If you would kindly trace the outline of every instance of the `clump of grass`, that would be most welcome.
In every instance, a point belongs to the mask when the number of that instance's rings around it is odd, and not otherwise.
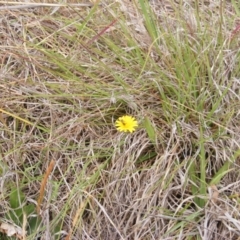
[[[69,5],[54,9],[47,7],[5,10],[1,18],[2,45],[1,58],[1,81],[0,129],[2,138],[1,145],[1,223],[16,224],[23,230],[21,238],[26,239],[100,239],[160,239],[236,239],[240,232],[238,211],[239,207],[239,110],[239,75],[238,26],[236,20],[239,14],[236,1],[218,3],[218,1],[195,3],[195,1],[168,2],[146,1],[140,0],[111,3],[103,1],[88,8]],[[119,133],[115,127],[116,120],[127,115],[135,117],[139,126],[131,133]],[[0,225],[1,238],[11,239]],[[19,200],[13,207],[13,192]]]

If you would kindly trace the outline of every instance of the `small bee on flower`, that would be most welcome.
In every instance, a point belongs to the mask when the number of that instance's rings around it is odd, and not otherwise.
[[[138,127],[138,123],[135,118],[131,116],[126,115],[124,116],[123,116],[117,119],[116,123],[115,124],[116,127],[118,131],[123,132],[130,132],[130,133],[134,132],[136,127]]]

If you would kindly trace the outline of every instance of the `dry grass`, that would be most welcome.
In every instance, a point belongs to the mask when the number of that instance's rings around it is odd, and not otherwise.
[[[0,5],[0,70],[1,82],[0,125],[1,143],[0,188],[1,198],[0,239],[63,239],[67,240],[92,239],[125,239],[160,239],[165,240],[186,239],[221,240],[230,239],[237,240],[240,236],[240,173],[239,148],[240,144],[239,111],[240,73],[239,56],[239,1],[198,1],[185,0],[181,1],[108,1],[102,0],[100,5],[74,6],[75,1],[68,1],[69,6],[40,6],[30,7],[17,1],[14,8],[6,9],[6,4]],[[114,126],[115,119],[124,114],[131,114],[138,119],[140,126],[133,134],[118,133]],[[14,237],[7,237],[7,230],[3,230],[3,223],[20,228],[19,233],[15,232]]]

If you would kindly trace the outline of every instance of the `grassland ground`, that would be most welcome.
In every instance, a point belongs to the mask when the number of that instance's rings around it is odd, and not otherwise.
[[[60,3],[36,0],[27,2],[16,1],[12,2],[0,1],[0,173],[0,239],[7,240],[19,239],[26,240],[166,240],[240,240],[240,235],[240,109],[240,40],[240,5],[238,0],[193,1],[127,0],[81,2],[70,0]],[[131,129],[132,133],[117,131],[115,121],[125,115],[133,117],[138,122]]]

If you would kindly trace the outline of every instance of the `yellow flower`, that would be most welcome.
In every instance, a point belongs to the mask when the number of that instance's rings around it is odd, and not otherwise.
[[[131,116],[126,115],[124,116],[123,116],[117,119],[116,123],[115,124],[116,127],[118,131],[123,132],[127,132],[129,131],[130,133],[134,132],[136,127],[138,127],[138,123],[135,118]]]

